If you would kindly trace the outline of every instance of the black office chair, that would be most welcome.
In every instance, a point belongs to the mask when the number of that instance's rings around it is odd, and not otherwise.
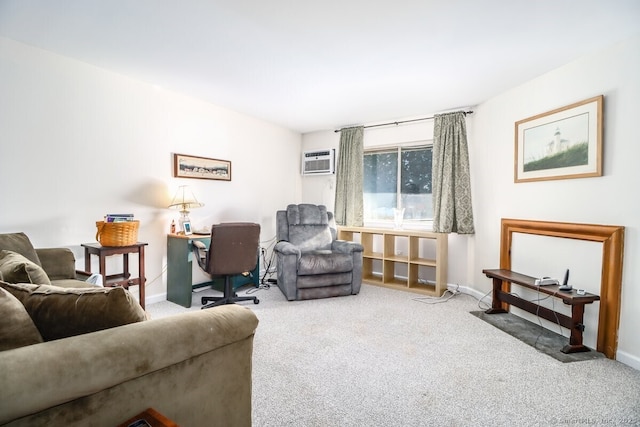
[[[260,225],[253,223],[222,223],[220,224],[212,225],[210,245],[203,256],[196,257],[201,268],[213,278],[224,277],[224,289],[222,297],[203,296],[201,300],[203,305],[202,309],[213,307],[224,304],[232,304],[239,301],[247,301],[251,300],[256,304],[260,303],[258,298],[253,296],[237,296],[234,291],[230,279],[232,275],[247,274],[254,270],[258,262]],[[194,251],[198,245],[194,241]]]

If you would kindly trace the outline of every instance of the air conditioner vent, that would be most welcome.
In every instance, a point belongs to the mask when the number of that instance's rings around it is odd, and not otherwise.
[[[308,151],[303,153],[302,160],[302,175],[320,175],[333,174],[335,171],[335,149],[322,149],[324,150]]]

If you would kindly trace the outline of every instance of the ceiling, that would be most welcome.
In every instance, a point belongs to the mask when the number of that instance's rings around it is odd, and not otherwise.
[[[0,35],[109,70],[279,124],[302,133],[416,117],[473,106],[584,55],[640,33],[640,0],[393,0],[316,0],[0,0]]]

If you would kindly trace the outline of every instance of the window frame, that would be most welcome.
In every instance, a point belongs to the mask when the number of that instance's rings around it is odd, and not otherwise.
[[[407,142],[390,145],[373,146],[364,148],[363,156],[369,154],[391,152],[396,151],[397,155],[398,169],[397,167],[398,174],[396,178],[396,191],[397,195],[396,202],[396,208],[401,207],[402,201],[402,196],[401,188],[402,184],[401,175],[402,149],[406,150],[426,148],[430,148],[433,154],[433,140],[423,140],[419,141]],[[429,219],[404,219],[402,228],[429,231],[433,230],[433,218]],[[368,220],[364,218],[364,227],[381,228],[394,228],[394,223],[393,219],[380,219]]]

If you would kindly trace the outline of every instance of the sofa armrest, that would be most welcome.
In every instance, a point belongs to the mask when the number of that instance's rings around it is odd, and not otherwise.
[[[83,281],[86,281],[93,273],[82,270],[75,270],[75,279]]]
[[[76,278],[75,267],[75,256],[71,250],[67,248],[38,248],[40,249],[35,249],[43,268],[50,280],[74,279]]]
[[[344,253],[363,252],[364,248],[361,244],[353,242],[341,240],[334,240],[332,243],[332,250],[337,252]]]
[[[136,323],[96,332],[0,352],[0,407],[0,424],[93,394],[161,370],[248,338],[252,338],[259,321],[252,311],[239,305],[225,305],[214,309],[190,312],[170,317]]]

